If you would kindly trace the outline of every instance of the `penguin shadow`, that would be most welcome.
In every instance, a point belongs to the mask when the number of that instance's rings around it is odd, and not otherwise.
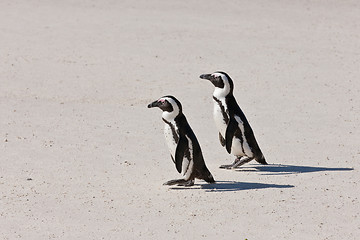
[[[269,184],[262,183],[246,182],[224,181],[217,181],[216,184],[212,184],[202,185],[201,187],[202,189],[206,189],[207,192],[228,192],[233,191],[250,190],[254,190],[272,188],[292,188],[295,186],[291,185]]]
[[[229,192],[234,191],[249,190],[253,190],[271,188],[292,188],[295,186],[291,185],[283,185],[273,184],[257,183],[245,182],[225,181],[216,181],[216,183],[212,184],[196,184],[192,187],[173,187],[169,189],[174,190],[188,190],[203,189],[207,191],[205,192]]]
[[[327,171],[325,172],[334,171],[351,171],[355,169],[353,168],[333,168],[323,167],[301,166],[291,165],[273,164],[265,165],[249,164],[249,165],[241,167],[235,169],[235,171],[240,172],[260,172],[262,176],[263,175],[281,175],[296,174],[305,173],[322,172]]]

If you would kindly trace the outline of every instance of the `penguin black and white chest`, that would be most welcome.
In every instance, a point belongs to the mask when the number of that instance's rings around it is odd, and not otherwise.
[[[200,78],[208,80],[216,87],[213,93],[214,109],[213,115],[214,117],[215,123],[219,132],[219,138],[221,145],[225,147],[229,154],[235,155],[237,157],[233,164],[219,166],[222,168],[235,168],[254,159],[261,164],[267,164],[265,159],[256,140],[252,129],[243,112],[238,105],[234,96],[233,95],[234,84],[229,75],[224,72],[217,71],[211,74],[202,74]]]
[[[191,186],[195,183],[195,178],[202,179],[210,183],[215,183],[214,178],[206,166],[199,143],[186,118],[182,111],[181,103],[173,96],[164,96],[148,105],[148,108],[158,107],[163,111],[162,118],[165,124],[164,129],[165,140],[170,151],[171,157],[176,167],[177,171],[183,175],[184,179],[177,179],[168,181],[163,185],[172,185]]]

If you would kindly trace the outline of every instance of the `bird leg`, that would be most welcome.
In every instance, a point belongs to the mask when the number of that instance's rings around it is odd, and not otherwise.
[[[233,169],[242,165],[251,161],[254,158],[248,158],[248,157],[241,160],[242,157],[237,157],[232,164],[226,165],[221,165],[220,168],[225,169]]]
[[[194,185],[195,179],[186,180],[184,179],[173,179],[175,180],[171,180],[164,183],[163,185],[173,185],[182,186],[189,187]]]
[[[248,157],[241,160],[240,161],[241,156],[240,158],[236,158],[240,160],[236,162],[235,162],[231,168],[235,168],[239,167],[244,164],[249,162],[254,159],[249,157]]]
[[[221,165],[219,168],[224,169],[230,169],[238,162],[239,162],[241,157],[237,157],[239,158],[236,158],[232,164]]]

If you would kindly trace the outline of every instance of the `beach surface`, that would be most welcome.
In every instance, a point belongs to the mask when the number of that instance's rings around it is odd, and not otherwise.
[[[1,0],[0,5],[0,230],[0,239],[272,239],[359,239],[360,233],[360,60],[360,5],[358,1],[144,1],[44,1],[40,0],[20,1]],[[212,94],[214,86],[198,77],[218,70],[226,71],[235,82],[234,94],[252,127],[269,166],[251,162],[235,170],[220,169],[219,165],[231,163],[234,159],[220,144],[212,113],[213,109]],[[160,109],[147,109],[147,104],[165,95],[173,95],[181,101],[186,116],[200,143],[205,160],[217,183],[212,185],[198,179],[193,187],[162,186],[163,182],[180,177],[171,159],[164,137]]]

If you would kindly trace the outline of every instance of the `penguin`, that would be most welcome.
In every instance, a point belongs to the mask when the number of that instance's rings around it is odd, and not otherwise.
[[[175,165],[178,172],[182,174],[185,178],[172,180],[165,182],[164,185],[193,186],[195,182],[195,178],[202,179],[209,183],[215,183],[215,180],[205,164],[201,149],[198,141],[185,116],[182,111],[182,105],[174,96],[164,96],[159,99],[149,104],[148,108],[158,107],[163,111],[162,115],[162,119],[165,123],[164,132],[166,142],[170,151],[171,158]]]
[[[228,153],[237,157],[231,165],[221,165],[220,168],[230,169],[238,167],[255,159],[258,163],[266,165],[267,163],[261,150],[256,140],[252,129],[247,119],[237,103],[233,94],[234,84],[228,73],[217,71],[211,74],[203,74],[199,77],[202,79],[209,80],[215,87],[213,94],[214,110],[213,115],[219,134],[219,139],[222,146],[225,147]]]

